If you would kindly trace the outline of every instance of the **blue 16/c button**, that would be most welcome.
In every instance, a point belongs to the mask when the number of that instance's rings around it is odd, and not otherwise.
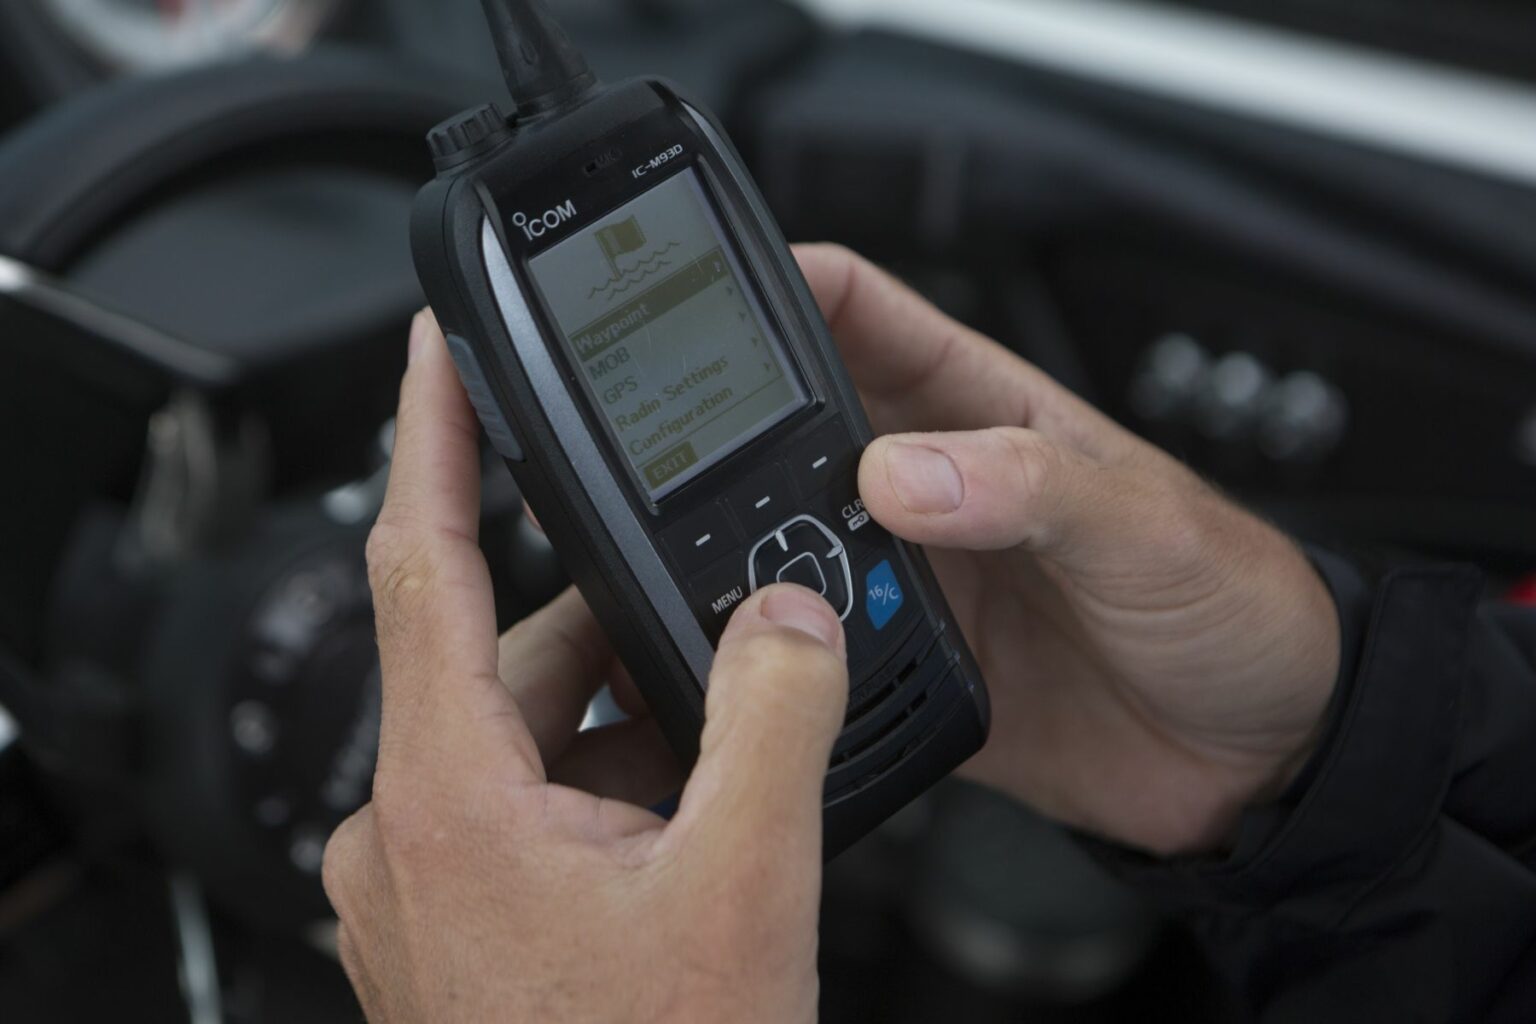
[[[865,611],[872,626],[878,631],[884,629],[900,610],[904,602],[905,596],[890,560],[883,560],[868,573],[865,583]]]

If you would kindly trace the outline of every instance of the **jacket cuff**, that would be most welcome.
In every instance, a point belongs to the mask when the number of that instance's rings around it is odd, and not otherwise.
[[[1467,668],[1467,642],[1482,590],[1480,574],[1464,568],[1415,568],[1392,571],[1374,586],[1346,561],[1325,551],[1308,551],[1336,599],[1342,633],[1341,676],[1322,743],[1289,791],[1277,803],[1245,812],[1230,856],[1160,860],[1090,839],[1085,844],[1115,872],[1175,909],[1238,904],[1262,909],[1286,898],[1321,899],[1347,913],[1350,897],[1384,875],[1427,835],[1443,804],[1453,770],[1453,752]]]
[[[1336,610],[1340,632],[1340,665],[1318,745],[1297,777],[1276,802],[1282,807],[1294,807],[1312,787],[1337,740],[1361,665],[1362,655],[1371,621],[1375,596],[1372,585],[1363,572],[1347,559],[1326,549],[1310,545],[1303,545],[1306,554],[1330,591]]]

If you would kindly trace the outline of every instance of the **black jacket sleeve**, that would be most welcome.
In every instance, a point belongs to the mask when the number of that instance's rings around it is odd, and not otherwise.
[[[1536,611],[1484,603],[1482,579],[1470,569],[1399,569],[1371,582],[1341,558],[1312,552],[1338,603],[1345,642],[1344,667],[1324,742],[1298,782],[1278,804],[1245,815],[1231,855],[1219,861],[1157,862],[1099,848],[1117,871],[1194,927],[1255,1018],[1266,1022],[1459,1021],[1536,1022]]]

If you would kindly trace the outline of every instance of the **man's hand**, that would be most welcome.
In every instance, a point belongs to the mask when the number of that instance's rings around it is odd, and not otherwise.
[[[722,640],[710,685],[701,757],[670,825],[630,802],[658,797],[668,763],[652,724],[643,720],[605,732],[576,734],[586,703],[604,681],[614,659],[586,608],[570,593],[497,642],[490,578],[475,539],[479,515],[478,428],[436,325],[423,315],[414,327],[388,498],[368,548],[384,677],[384,717],[373,803],[342,826],[325,852],[325,887],[339,915],[341,957],[370,1018],[380,1021],[811,1021],[816,1017],[822,778],[846,707],[847,681],[843,633],[834,611],[810,591],[780,586],[760,593],[738,610]],[[560,785],[561,778],[588,783],[599,795]]]
[[[995,714],[991,741],[966,772],[1065,822],[1160,854],[1219,847],[1245,806],[1279,793],[1313,747],[1340,665],[1338,622],[1329,592],[1301,552],[1278,531],[1223,498],[1175,460],[1125,431],[1006,349],[949,319],[886,274],[841,248],[801,247],[797,253],[880,435],[861,463],[860,491],[873,517],[897,536],[928,546],[940,580],[989,682]]]

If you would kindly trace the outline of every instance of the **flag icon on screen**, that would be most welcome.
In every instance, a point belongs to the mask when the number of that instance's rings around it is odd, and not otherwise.
[[[641,250],[646,245],[646,237],[636,217],[632,216],[626,219],[599,229],[596,233],[596,239],[615,276],[620,273],[617,263],[618,257]]]

